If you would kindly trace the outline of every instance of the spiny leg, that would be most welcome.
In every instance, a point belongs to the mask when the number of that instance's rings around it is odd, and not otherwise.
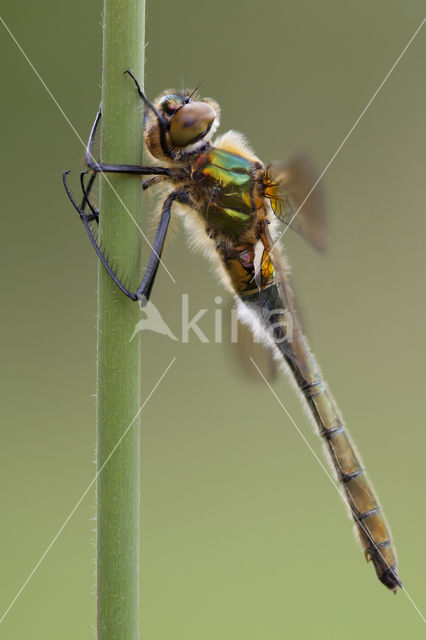
[[[87,204],[92,212],[85,215],[88,222],[95,220],[98,225],[99,223],[99,210],[94,207],[89,200],[89,196],[95,180],[98,174],[93,172],[83,171],[80,175],[80,182],[83,193],[83,199],[79,208],[84,212]],[[150,177],[142,182],[142,188],[144,191],[155,184],[158,184],[161,180],[161,178],[157,176]],[[90,172],[90,178],[86,187],[84,184],[84,176],[88,174]]]
[[[92,171],[97,172],[122,173],[127,173],[141,175],[163,176],[172,178],[175,173],[172,168],[138,165],[116,164],[107,164],[99,162],[99,163],[95,160],[92,153],[94,140],[97,129],[101,116],[101,104],[98,110],[90,133],[85,155],[86,164]]]
[[[162,178],[158,176],[153,176],[153,177],[143,180],[142,184],[142,188],[144,191],[155,184],[157,184],[162,181]]]
[[[69,172],[63,173],[63,181],[66,192],[72,204],[78,213],[84,225],[90,240],[98,256],[105,268],[115,283],[124,294],[134,301],[140,300],[143,305],[149,298],[159,265],[171,214],[171,205],[175,200],[182,203],[188,203],[188,198],[187,193],[183,190],[172,192],[166,199],[164,203],[160,220],[157,229],[153,247],[147,267],[141,283],[135,293],[130,291],[118,276],[101,247],[90,226],[88,216],[84,211],[83,208],[78,206],[71,193],[67,183],[67,176]],[[84,196],[83,203],[88,204],[93,216],[96,211],[88,198],[89,194],[84,184],[84,179],[85,171],[81,175],[81,184]]]
[[[166,136],[168,124],[166,119],[160,114],[154,105],[150,102],[142,91],[138,82],[136,78],[133,74],[129,68],[124,73],[129,75],[134,82],[139,96],[143,101],[146,106],[153,112],[157,119],[158,124],[160,133],[160,143],[164,154],[169,158],[173,159],[173,153],[169,146],[167,142]]]
[[[64,172],[63,177],[63,181],[66,192],[72,204],[78,213],[84,225],[90,240],[99,258],[107,271],[113,280],[123,293],[133,300],[137,300],[137,296],[133,293],[129,291],[122,281],[118,277],[109,262],[90,226],[87,214],[85,213],[83,209],[78,206],[71,193],[67,183],[67,176],[69,172]],[[93,211],[92,206],[89,202],[87,192],[83,184],[84,202],[89,203],[89,207]]]
[[[92,172],[89,180],[87,186],[84,183],[84,176],[89,172],[85,171],[80,174],[80,182],[83,194],[83,199],[79,208],[71,193],[67,183],[67,176],[70,172],[68,171],[63,174],[63,181],[66,192],[71,202],[78,213],[84,225],[90,240],[100,260],[114,281],[123,293],[135,301],[137,298],[136,294],[132,294],[129,290],[116,274],[105,252],[98,241],[98,235],[91,227],[89,223],[95,220],[97,225],[99,224],[99,212],[92,204],[89,197],[98,172]],[[142,187],[145,190],[162,179],[158,176],[154,176],[143,181]],[[86,206],[90,208],[90,213],[85,213]],[[93,135],[96,128],[96,122],[93,129]]]
[[[95,180],[97,175],[96,173],[91,173],[89,181],[86,188],[84,184],[84,176],[89,172],[85,171],[80,173],[80,182],[83,194],[83,198],[80,207],[81,210],[84,214],[85,212],[86,205],[88,205],[91,212],[90,214],[85,214],[88,222],[95,220],[98,225],[99,223],[99,210],[93,207],[89,199],[90,194]]]
[[[140,285],[137,290],[136,295],[140,301],[143,307],[149,299],[159,265],[167,231],[170,220],[172,202],[176,201],[184,204],[188,203],[189,198],[185,190],[180,190],[171,193],[164,202],[160,221],[158,225],[151,255],[143,278]]]
[[[89,196],[95,180],[98,174],[93,172],[85,171],[80,173],[80,181],[83,197],[80,207],[81,211],[84,213],[87,204],[91,212],[90,214],[85,214],[88,222],[95,220],[98,225],[99,223],[99,210],[94,207],[90,201]],[[157,176],[150,177],[142,182],[142,189],[145,190],[161,181],[161,178]],[[88,174],[90,172],[90,178],[86,187],[84,183],[84,176]]]

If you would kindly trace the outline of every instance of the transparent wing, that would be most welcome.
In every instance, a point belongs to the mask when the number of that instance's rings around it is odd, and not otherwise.
[[[254,337],[252,329],[238,319],[238,315],[234,306],[234,302],[231,298],[224,309],[224,319],[225,335],[224,345],[226,345],[226,353],[232,364],[236,367],[238,371],[257,384],[261,379],[256,369],[253,365],[251,358],[258,364],[268,381],[271,382],[277,377],[277,363],[274,357],[274,351],[272,347],[262,342],[257,342]],[[231,336],[229,328],[233,326],[233,336]]]
[[[278,218],[308,240],[317,250],[324,250],[327,242],[324,207],[324,200],[321,185],[316,183],[318,176],[312,163],[308,157],[300,154],[292,158],[286,163],[277,161],[269,164],[266,169],[264,182],[265,188],[265,197],[270,200],[273,211]]]

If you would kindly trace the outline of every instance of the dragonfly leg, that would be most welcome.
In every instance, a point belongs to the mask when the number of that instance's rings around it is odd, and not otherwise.
[[[96,173],[91,173],[89,181],[86,187],[84,184],[84,177],[88,172],[85,171],[80,174],[80,182],[83,194],[83,198],[80,207],[81,212],[85,215],[88,222],[95,220],[98,225],[99,223],[99,210],[94,207],[91,203],[89,199],[90,193],[97,175]],[[88,206],[91,212],[90,214],[85,214],[86,205]]]
[[[155,184],[158,184],[162,180],[160,176],[153,176],[142,181],[142,188],[144,191]]]
[[[164,202],[161,217],[158,225],[150,259],[141,283],[135,292],[130,291],[118,276],[99,240],[96,233],[90,226],[90,222],[94,219],[98,222],[98,215],[90,201],[89,196],[93,182],[90,178],[87,188],[84,184],[84,176],[86,172],[81,173],[80,179],[83,192],[82,206],[78,205],[71,193],[67,181],[68,172],[64,172],[63,181],[66,192],[72,204],[78,213],[82,221],[91,242],[100,260],[115,283],[126,296],[135,301],[139,300],[144,304],[149,298],[158,268],[171,215],[171,205],[175,200],[182,203],[188,203],[188,197],[184,190],[172,192]],[[92,214],[85,213],[86,203]]]
[[[186,205],[189,199],[186,191],[182,190],[171,192],[164,202],[161,217],[158,226],[151,254],[148,265],[141,283],[136,292],[137,299],[140,300],[143,307],[149,299],[160,261],[167,231],[170,220],[172,203],[176,201]]]
[[[143,101],[146,106],[153,112],[157,119],[160,135],[160,142],[162,150],[166,157],[173,159],[173,153],[168,144],[167,143],[166,132],[167,134],[167,121],[158,111],[154,105],[150,102],[142,91],[139,84],[137,80],[129,68],[124,73],[128,74],[134,82],[139,96]]]
[[[89,137],[88,143],[86,147],[85,160],[88,167],[94,172],[123,173],[141,175],[148,175],[163,176],[172,178],[175,172],[171,169],[164,167],[138,165],[118,164],[107,164],[96,161],[92,153],[95,135],[97,130],[102,113],[100,105],[95,118]]]
[[[130,291],[118,277],[97,237],[97,232],[90,227],[90,223],[94,218],[98,223],[98,216],[89,199],[89,193],[87,189],[84,185],[83,178],[85,171],[81,176],[81,182],[84,195],[81,208],[77,203],[71,193],[67,183],[67,176],[69,172],[63,173],[63,181],[66,192],[72,204],[78,213],[98,257],[113,280],[123,293],[133,300],[137,300],[136,295]],[[89,207],[91,214],[87,214],[85,210],[86,203]],[[89,180],[89,189],[94,184]]]
[[[80,182],[83,194],[83,199],[80,206],[81,211],[85,213],[86,204],[88,206],[91,212],[90,214],[85,214],[88,222],[95,220],[98,225],[99,223],[99,210],[94,207],[90,201],[89,196],[95,180],[98,174],[94,172],[90,172],[90,178],[86,187],[84,183],[84,176],[88,174],[88,170],[80,173]],[[142,186],[143,190],[147,189],[151,186],[158,183],[161,179],[156,176],[154,176],[143,181]]]
[[[188,203],[188,197],[185,191],[181,190],[182,191],[172,192],[164,202],[162,214],[158,225],[153,247],[149,262],[142,281],[136,292],[137,299],[143,300],[145,304],[149,297],[160,261],[171,213],[171,206],[174,200],[184,203]],[[87,221],[95,220],[99,225],[99,212],[94,208],[89,199],[90,191],[96,174],[92,172],[87,188],[84,184],[84,176],[87,172],[80,173],[80,181],[83,194],[83,200],[81,206],[82,213],[87,203],[92,213],[85,216]],[[147,189],[156,179],[155,177],[145,181]]]

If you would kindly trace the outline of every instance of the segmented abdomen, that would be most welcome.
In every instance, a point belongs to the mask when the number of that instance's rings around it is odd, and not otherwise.
[[[305,338],[300,332],[296,318],[293,322],[293,327],[298,333],[291,342],[283,344],[281,351],[295,378],[304,396],[319,430],[319,434],[324,440],[337,476],[356,526],[359,537],[367,559],[373,562],[379,580],[389,588],[394,590],[401,585],[397,573],[397,558],[391,539],[391,534],[376,496],[355,447],[312,353]]]
[[[374,491],[332,396],[323,378],[319,367],[301,330],[295,311],[291,293],[286,282],[284,272],[277,274],[268,253],[263,248],[262,242],[258,241],[257,245],[236,246],[233,251],[224,251],[220,256],[237,294],[246,307],[254,314],[273,341],[287,364],[307,404],[321,436],[324,440],[344,496],[348,505],[367,559],[372,561],[380,581],[393,591],[401,585],[397,572],[397,560],[389,529]],[[256,266],[256,257],[260,253],[261,263]]]

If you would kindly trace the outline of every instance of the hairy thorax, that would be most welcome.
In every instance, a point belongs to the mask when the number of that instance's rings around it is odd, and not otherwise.
[[[187,158],[187,173],[180,184],[186,189],[189,196],[188,206],[197,212],[204,223],[207,235],[219,242],[232,243],[243,241],[255,242],[259,236],[259,225],[266,216],[264,193],[264,169],[262,164],[249,149],[243,137],[235,132],[228,132],[213,145]]]

